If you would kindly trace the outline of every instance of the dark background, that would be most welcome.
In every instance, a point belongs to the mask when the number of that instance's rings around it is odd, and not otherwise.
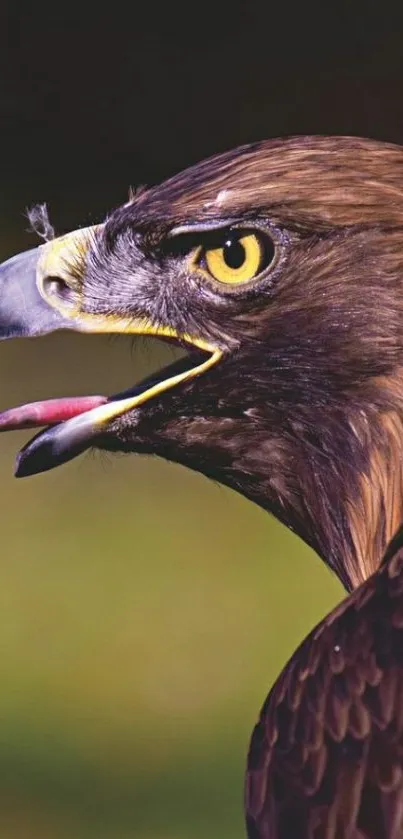
[[[356,134],[400,142],[403,129],[402,100],[402,57],[403,5],[377,2],[343,3],[252,2],[205,0],[201,3],[54,3],[3,2],[1,8],[0,97],[3,162],[2,181],[20,201],[48,200],[63,224],[66,202],[79,221],[87,221],[92,212],[102,212],[124,199],[129,183],[153,183],[207,155],[253,140],[296,133]],[[81,190],[80,202],[73,197]]]
[[[13,455],[28,435],[12,434],[0,438],[0,833],[10,839],[129,839],[205,839],[242,837],[242,780],[249,734],[267,690],[296,644],[343,593],[310,551],[261,511],[232,493],[174,465],[146,459],[85,456],[56,471],[17,483],[12,476]],[[37,243],[27,228],[25,207],[46,200],[58,232],[97,221],[126,198],[129,186],[154,183],[207,155],[253,140],[296,133],[354,134],[403,143],[403,5],[376,2],[307,4],[262,2],[144,3],[31,3],[4,1],[0,5],[0,258]],[[118,391],[167,359],[167,350],[156,343],[131,350],[129,341],[74,335],[57,335],[31,343],[11,342],[0,346],[0,408],[51,395]]]

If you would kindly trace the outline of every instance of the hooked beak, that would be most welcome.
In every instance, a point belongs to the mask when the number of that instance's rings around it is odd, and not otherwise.
[[[141,334],[173,338],[196,350],[194,366],[171,367],[166,371],[173,374],[146,387],[138,387],[110,399],[98,396],[38,402],[0,413],[0,431],[49,425],[47,429],[38,434],[20,453],[17,460],[16,476],[25,476],[50,469],[71,459],[89,447],[94,439],[102,434],[109,422],[173,387],[205,372],[221,359],[222,351],[201,338],[180,334],[169,324],[152,323],[149,319],[134,319],[130,317],[88,314],[82,310],[74,272],[74,265],[82,271],[89,251],[96,237],[102,234],[103,224],[70,233],[36,248],[13,257],[0,265],[0,339],[38,336],[62,329],[90,332]],[[68,294],[60,294],[60,285]]]
[[[0,340],[16,337],[27,337],[44,334],[61,328],[73,328],[71,321],[64,319],[60,313],[46,305],[44,299],[39,290],[37,279],[37,266],[47,245],[42,245],[32,250],[16,255],[0,265]]]

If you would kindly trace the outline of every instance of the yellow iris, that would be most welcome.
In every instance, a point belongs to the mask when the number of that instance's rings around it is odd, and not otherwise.
[[[263,255],[263,249],[257,234],[251,233],[241,237],[229,235],[223,246],[206,250],[204,256],[206,267],[213,278],[221,283],[232,284],[246,283],[252,280],[261,270]]]

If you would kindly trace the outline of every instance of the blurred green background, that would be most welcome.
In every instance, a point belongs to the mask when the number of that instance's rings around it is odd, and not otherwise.
[[[1,572],[0,617],[0,836],[10,839],[93,839],[128,839],[181,839],[243,836],[242,786],[249,736],[268,689],[288,657],[309,629],[342,595],[337,583],[312,553],[268,515],[239,496],[183,468],[151,458],[90,453],[50,473],[19,481],[12,477],[14,454],[30,435],[26,432],[0,436]],[[41,339],[0,344],[0,409],[28,400],[66,394],[117,391],[172,358],[173,351],[160,343],[63,334]],[[2,258],[10,248],[2,242]]]
[[[14,454],[30,434],[0,435],[0,839],[236,839],[243,836],[243,776],[250,733],[269,688],[297,644],[343,594],[337,583],[307,548],[259,508],[196,474],[152,458],[114,457],[90,453],[52,472],[17,482],[12,476]],[[129,4],[31,2],[0,2],[0,259],[36,243],[26,231],[25,206],[46,199],[58,232],[93,223],[126,199],[129,185],[151,184],[212,153],[263,138],[305,133],[364,135],[403,142],[402,3],[368,3],[308,4],[203,0],[202,4],[136,2]],[[72,335],[0,344],[0,409],[29,400],[78,393],[118,391],[173,357],[170,350],[157,344]]]

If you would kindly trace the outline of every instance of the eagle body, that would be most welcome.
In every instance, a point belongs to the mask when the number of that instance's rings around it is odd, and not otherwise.
[[[334,839],[342,836],[346,839],[400,839],[403,835],[403,531],[395,540],[381,567],[323,620],[310,634],[295,653],[267,697],[251,739],[246,784],[246,807],[249,839]]]
[[[226,484],[269,511],[311,545],[342,582],[350,596],[303,641],[268,696],[252,738],[247,769],[246,814],[249,839],[403,839],[403,532],[395,536],[403,519],[403,147],[354,137],[296,137],[248,145],[203,162],[155,187],[138,192],[99,225],[74,231],[0,265],[0,338],[41,335],[56,329],[150,335],[174,342],[186,351],[184,357],[120,394],[48,400],[12,409],[0,415],[0,430],[46,426],[19,453],[16,474],[21,477],[59,466],[92,446],[105,450],[155,454],[184,465]]]

